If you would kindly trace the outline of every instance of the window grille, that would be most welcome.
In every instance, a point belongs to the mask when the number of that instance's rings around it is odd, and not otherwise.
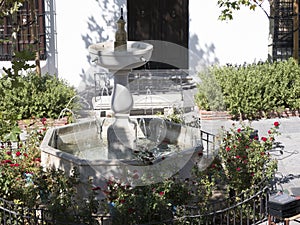
[[[26,50],[39,51],[40,59],[45,61],[46,57],[46,49],[45,26],[45,21],[44,0],[32,0],[34,1],[25,1],[22,6],[15,15],[12,15],[1,18],[0,29],[0,61],[8,61],[12,60],[14,52]],[[31,11],[31,7],[35,8],[34,9],[35,15],[32,15]],[[11,35],[16,34],[13,39]],[[29,5],[32,2],[33,5]]]
[[[293,56],[293,33],[295,30],[293,22],[293,5],[295,0],[275,0],[274,3],[274,25],[273,48],[273,53],[272,51],[274,61],[278,61],[285,60]]]

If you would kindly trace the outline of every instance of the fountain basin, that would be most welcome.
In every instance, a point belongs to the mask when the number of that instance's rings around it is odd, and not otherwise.
[[[127,41],[127,51],[121,50],[114,50],[114,41],[109,41],[105,42],[93,44],[88,47],[88,51],[89,51],[92,61],[98,63],[96,64],[100,66],[108,69],[113,71],[124,70],[128,70],[139,67],[145,64],[151,58],[153,47],[152,45],[144,42],[136,41]]]
[[[178,172],[182,178],[189,177],[192,168],[202,157],[203,146],[199,129],[191,127],[184,126],[166,121],[166,128],[163,138],[159,144],[160,148],[153,147],[159,152],[155,158],[151,160],[142,160],[138,156],[142,151],[138,151],[137,158],[129,159],[108,159],[107,139],[106,134],[107,129],[114,120],[114,118],[106,118],[102,121],[95,119],[90,119],[82,122],[49,129],[46,134],[41,144],[41,160],[43,168],[54,168],[63,170],[69,175],[75,167],[78,169],[82,183],[87,184],[90,177],[93,177],[96,185],[101,187],[105,186],[107,180],[112,177],[117,178],[132,185],[147,185],[148,182],[159,182],[172,176]],[[144,144],[145,139],[149,143],[149,139],[157,134],[153,134],[148,137],[145,136],[145,128],[149,130],[153,124],[151,124],[152,118],[143,119],[144,123],[140,123],[140,118],[134,118],[136,124],[139,124],[137,129],[138,143],[141,139],[140,145],[145,146],[154,146]],[[166,146],[176,146],[170,150],[166,150]],[[151,180],[143,178],[151,176]]]

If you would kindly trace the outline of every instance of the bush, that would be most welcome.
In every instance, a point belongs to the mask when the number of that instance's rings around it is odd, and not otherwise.
[[[90,185],[90,190],[87,199],[82,198],[78,198],[77,190],[79,182],[79,174],[75,167],[71,176],[67,176],[64,171],[53,168],[42,168],[40,164],[41,162],[41,153],[39,147],[49,125],[47,120],[43,119],[40,127],[40,120],[33,121],[27,128],[28,138],[25,143],[20,142],[16,145],[9,142],[5,143],[1,142],[0,161],[0,197],[12,202],[18,206],[27,207],[31,209],[38,209],[41,205],[43,209],[47,210],[47,219],[54,220],[60,224],[77,224],[85,222],[89,224],[94,224],[92,214],[95,210],[94,202],[95,196],[92,190],[92,185]],[[26,217],[30,217],[37,218],[33,211],[27,211]],[[24,211],[19,212],[24,214]]]
[[[294,59],[290,59],[285,61],[270,63],[266,62],[262,63],[238,66],[229,65],[221,67],[214,66],[209,69],[209,75],[204,76],[200,72],[199,76],[203,79],[203,83],[199,84],[198,92],[196,96],[196,103],[200,108],[213,110],[222,97],[224,101],[225,109],[228,110],[233,117],[243,119],[255,119],[263,117],[267,117],[271,114],[280,113],[287,108],[291,110],[300,110],[300,68]]]
[[[227,181],[228,188],[235,191],[235,193],[240,193],[264,181],[269,181],[273,176],[277,168],[277,162],[269,153],[272,149],[275,138],[278,133],[279,123],[275,122],[273,127],[268,132],[268,136],[259,137],[256,131],[250,126],[242,125],[242,127],[238,127],[235,125],[229,130],[225,130],[224,127],[220,136],[221,138],[221,143],[219,151],[219,156],[221,160],[221,166],[223,167]]]
[[[3,100],[0,106],[0,111],[6,111],[17,116],[18,119],[27,119],[32,117],[43,118],[41,117],[53,118],[57,118],[62,110],[64,109],[72,97],[76,95],[75,89],[67,84],[65,81],[50,75],[38,76],[33,73],[31,73],[25,76],[18,76],[13,80],[4,78],[0,80],[0,88],[3,93]]]
[[[24,77],[19,75],[12,78],[8,76],[3,76],[0,80],[0,93],[2,93],[0,105],[0,140],[5,140],[2,136],[12,132],[16,128],[18,120],[32,118],[32,117],[41,118],[45,117],[50,118],[58,118],[59,114],[66,106],[72,97],[76,95],[75,89],[67,84],[65,81],[50,75],[38,76],[34,73],[30,73]],[[72,109],[76,107],[76,103],[72,102],[68,108]]]
[[[195,100],[199,108],[203,109],[208,110],[220,111],[225,110],[225,104],[223,99],[223,95],[220,86],[213,73],[212,74],[213,70],[209,69],[206,71],[200,72],[199,75],[201,82],[197,87],[198,87],[198,91],[195,96]]]

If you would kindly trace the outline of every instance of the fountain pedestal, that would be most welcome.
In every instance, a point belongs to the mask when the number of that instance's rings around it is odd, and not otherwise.
[[[129,117],[130,111],[133,107],[133,98],[130,92],[127,87],[128,85],[128,76],[129,70],[121,70],[114,73],[114,87],[112,95],[111,108],[115,115],[115,120],[113,124],[109,126],[107,131],[108,145],[108,159],[132,159],[132,152],[136,147],[135,142],[136,144],[136,129],[135,124],[130,121]]]

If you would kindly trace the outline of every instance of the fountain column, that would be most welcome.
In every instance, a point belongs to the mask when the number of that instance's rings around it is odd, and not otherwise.
[[[111,104],[111,108],[115,116],[115,120],[113,124],[109,127],[107,132],[108,142],[108,159],[132,159],[132,153],[136,146],[136,138],[135,125],[129,120],[130,111],[133,107],[133,98],[127,86],[128,84],[128,70],[119,70],[114,75],[114,82],[115,82],[113,91]]]

